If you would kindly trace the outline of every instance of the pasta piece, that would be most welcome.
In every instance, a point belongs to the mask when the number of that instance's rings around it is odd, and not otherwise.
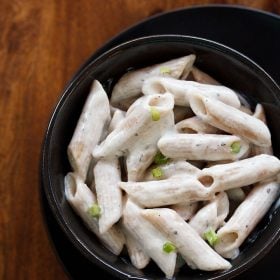
[[[120,218],[122,214],[122,192],[118,185],[121,180],[121,172],[119,162],[117,158],[111,158],[107,159],[102,159],[98,161],[94,168],[95,186],[97,197],[98,204],[101,209],[101,215],[99,219],[99,230],[101,234],[102,234],[109,230]]]
[[[105,232],[115,223],[119,220],[122,214],[122,192],[118,185],[121,180],[121,173],[119,161],[117,158],[112,158],[108,159],[100,159],[96,164],[93,170],[95,179],[95,188],[97,196],[97,200],[99,205],[101,209],[101,215],[99,219],[99,230],[101,234]],[[114,113],[108,129],[109,132],[113,131],[117,126],[124,118],[124,112],[118,109],[116,109]]]
[[[157,117],[162,118],[171,112],[174,106],[174,102],[172,94],[168,94],[163,96],[159,95],[151,95],[146,98],[142,98],[141,102],[138,106],[134,106],[133,110],[126,114],[125,118],[107,137],[99,146],[97,146],[92,155],[97,158],[103,157],[114,156],[112,155],[121,156],[127,153],[129,148],[139,139],[144,139],[146,131],[150,131],[151,127],[155,127],[158,122],[153,120],[153,110],[157,113]]]
[[[110,119],[110,110],[109,101],[106,93],[99,82],[95,80],[92,85],[91,90],[87,99],[73,135],[67,151],[69,161],[74,171],[79,174],[82,179],[85,180],[90,164],[92,158],[91,154],[93,149],[98,143],[102,135],[105,126],[109,123]]]
[[[218,255],[198,234],[194,229],[190,226],[173,210],[166,208],[159,209],[151,209],[143,210],[142,214],[145,218],[159,229],[159,230],[164,232],[169,240],[174,243],[178,251],[182,256],[189,266],[194,269],[199,269],[207,271],[219,270],[223,270],[231,268],[231,264]]]
[[[139,243],[133,236],[130,232],[126,230],[124,226],[122,226],[122,229],[124,233],[125,237],[125,242],[130,259],[133,265],[138,269],[142,269],[146,267],[150,261],[150,257],[143,251],[143,248]]]
[[[279,159],[273,156],[263,154],[235,162],[231,163],[218,165],[203,169],[199,175],[198,178],[199,181],[212,192],[217,192],[240,187],[247,186],[254,183],[270,178],[275,177],[280,171],[280,163]]]
[[[154,122],[154,125],[148,126],[143,136],[138,138],[131,146],[128,153],[126,163],[127,173],[128,177],[128,181],[139,181],[143,176],[145,171],[151,164],[157,152],[157,143],[160,137],[174,127],[174,116],[171,110],[169,113],[162,117],[156,122]]]
[[[82,219],[87,226],[100,240],[110,251],[116,255],[119,255],[122,250],[124,243],[124,237],[122,233],[117,226],[111,227],[108,231],[103,234],[99,233],[98,219],[92,216],[90,212],[91,207],[96,204],[96,199],[94,195],[91,191],[78,175],[74,173],[68,173],[65,177],[64,183],[65,187],[65,192],[66,198],[69,203],[75,211]]]
[[[193,96],[191,97],[190,104],[192,109],[196,115],[206,122],[220,129],[229,133],[237,135],[259,146],[271,146],[271,137],[270,132],[267,126],[261,121],[256,118],[245,113],[237,109],[227,105],[217,100],[212,99],[204,97],[200,95]]]
[[[254,145],[252,147],[252,155],[266,154],[273,155],[272,145],[266,147],[262,147]],[[261,104],[257,104],[255,111],[253,116],[258,119],[265,123],[266,125],[266,119],[264,109],[262,105]]]
[[[221,85],[220,83],[206,73],[197,68],[198,67],[193,66],[191,72],[195,81],[204,84],[217,85]]]
[[[188,160],[207,160],[211,161],[224,160],[235,160],[240,158],[249,150],[249,145],[240,138],[236,136],[232,135],[196,134],[177,134],[173,133],[162,137],[158,142],[158,147],[164,156],[171,158],[182,158]]]
[[[220,131],[220,130],[213,126],[212,126],[205,122],[200,119],[199,117],[195,116],[187,119],[185,119],[176,124],[176,126],[175,126],[178,133],[188,133],[192,134],[192,133],[211,134],[216,134],[222,131]]]
[[[137,70],[129,72],[122,76],[121,78],[114,87],[112,92],[111,103],[112,104],[117,107],[122,104],[125,100],[134,98],[140,96],[143,83],[146,78],[154,76],[167,76],[175,78],[180,78],[183,73],[189,72],[195,60],[195,55],[189,55],[179,58],[175,59],[162,63],[151,66]]]
[[[220,241],[215,245],[215,249],[218,253],[227,258],[232,258],[236,257],[236,253],[241,245],[248,236],[263,217],[277,197],[279,193],[280,187],[278,183],[271,181],[269,182],[261,182],[257,184],[242,203],[241,203],[227,223],[218,231],[218,237]]]
[[[213,199],[207,204],[203,207],[193,216],[189,222],[189,224],[202,238],[203,236],[207,230],[212,229],[214,232],[224,224],[224,221],[227,216],[229,212],[229,201],[226,193],[225,192],[221,192]]]
[[[121,110],[118,109],[117,108],[113,114],[113,116],[108,129],[108,132],[111,133],[117,126],[125,117],[125,112]]]
[[[199,181],[187,175],[188,176],[175,176],[165,180],[145,182],[121,182],[120,187],[125,190],[129,197],[133,199],[136,202],[145,207],[158,207],[166,205],[176,204],[182,202],[190,202],[202,200],[207,200],[212,199],[208,191],[208,188],[204,187]]]
[[[168,254],[163,251],[163,246],[166,241],[166,239],[164,235],[150,223],[143,218],[141,214],[143,210],[131,201],[128,198],[123,214],[123,225],[128,232],[137,240],[147,255],[151,257],[159,267],[165,274],[167,278],[171,278],[174,273],[176,262],[176,252],[171,252]]]
[[[153,171],[155,168],[155,166],[153,166],[147,170],[143,178],[143,181],[149,181],[161,179],[166,179],[175,176],[180,176],[180,175],[184,176],[188,175],[192,176],[196,176],[200,171],[200,169],[189,163],[185,161],[179,160],[177,161],[170,161],[166,164],[158,166],[158,167],[161,171],[161,176],[155,176],[153,175]]]
[[[192,218],[196,211],[197,211],[199,203],[197,202],[180,202],[182,203],[175,204],[170,206],[170,208],[177,212],[185,221],[187,221],[191,218]]]
[[[162,77],[152,77],[145,80],[142,88],[142,92],[146,95],[153,94],[159,94],[170,93],[174,95],[175,105],[186,106],[190,106],[190,99],[192,95],[197,96],[202,96],[211,98],[219,100],[231,106],[238,108],[240,107],[240,102],[235,92],[228,88],[223,86],[209,85],[201,84],[196,82],[190,81],[186,81],[178,80],[170,78]]]

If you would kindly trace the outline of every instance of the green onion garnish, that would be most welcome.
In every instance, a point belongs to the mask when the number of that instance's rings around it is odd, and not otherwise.
[[[160,113],[155,107],[151,107],[150,109],[151,115],[151,117],[153,121],[157,121],[160,120]]]
[[[231,152],[233,153],[237,153],[236,154],[240,152],[241,146],[240,142],[238,141],[234,142],[233,142],[230,147],[231,148]]]
[[[171,69],[169,67],[163,66],[161,67],[160,68],[160,73],[163,74],[170,74],[171,73]]]
[[[167,163],[169,159],[160,152],[159,152],[155,155],[154,159],[154,163],[159,165],[164,164],[166,164]]]
[[[163,176],[163,172],[161,168],[159,167],[152,169],[152,173],[153,177],[157,179],[162,177]]]
[[[101,214],[101,209],[98,204],[93,204],[93,206],[88,209],[88,211],[89,215],[90,215],[95,218],[99,218]]]
[[[171,242],[168,241],[164,243],[163,246],[163,251],[167,253],[170,253],[175,251],[176,250],[176,246]]]
[[[218,241],[218,237],[214,230],[211,228],[203,234],[203,238],[212,246],[214,246]]]

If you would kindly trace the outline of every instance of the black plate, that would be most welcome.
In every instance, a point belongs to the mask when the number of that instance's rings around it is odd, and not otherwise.
[[[196,36],[214,40],[229,46],[243,53],[255,61],[261,66],[280,84],[280,73],[279,69],[280,61],[280,57],[278,53],[280,49],[280,17],[275,15],[254,10],[230,6],[204,6],[184,9],[183,9],[155,16],[136,25],[128,29],[107,43],[92,56],[86,63],[86,64],[99,54],[120,43],[131,39],[147,35],[162,34],[179,34]],[[61,230],[49,208],[44,195],[42,191],[42,201],[43,211],[51,240],[62,263],[70,278],[77,279],[84,279],[89,275],[94,278],[103,279],[112,279],[112,276],[106,274],[90,262],[75,249]],[[261,261],[251,269],[236,279],[264,279],[268,275],[273,275],[273,279],[280,279],[280,272],[276,264],[279,256],[280,244],[279,241],[272,251]]]

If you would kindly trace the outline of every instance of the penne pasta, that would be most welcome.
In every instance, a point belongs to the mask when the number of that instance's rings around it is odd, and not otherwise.
[[[155,228],[153,224],[145,220],[141,213],[142,213],[143,209],[139,208],[138,206],[128,199],[123,213],[123,225],[128,232],[138,241],[140,245],[149,257],[151,257],[159,267],[165,274],[167,278],[172,278],[175,269],[177,253],[176,252],[172,252],[168,254],[163,251],[163,246],[166,241],[165,237],[159,230]]]
[[[82,219],[87,226],[100,240],[104,245],[108,249],[114,254],[119,255],[122,250],[124,243],[124,237],[122,233],[117,226],[113,226],[106,232],[102,234],[99,231],[98,223],[98,219],[92,216],[90,212],[91,207],[96,204],[96,200],[95,196],[78,175],[74,173],[68,173],[65,177],[64,184],[65,182],[65,194],[67,200],[75,211]]]
[[[225,220],[229,213],[229,201],[226,192],[221,192],[213,199],[207,204],[203,207],[193,216],[189,222],[189,224],[202,238],[206,231],[210,229],[215,231],[223,225]]]
[[[195,114],[203,120],[208,123],[220,129],[229,133],[237,135],[256,145],[261,146],[271,146],[271,137],[270,132],[267,126],[261,121],[256,118],[245,113],[237,109],[227,105],[217,100],[212,99],[204,97],[200,95],[193,95],[190,101],[190,105]]]
[[[272,145],[266,147],[254,145],[252,145],[252,155],[266,154],[273,155]],[[257,104],[255,111],[253,116],[261,121],[266,124],[266,119],[264,109],[262,105],[261,104]]]
[[[125,238],[125,242],[130,259],[132,264],[138,269],[142,269],[146,267],[150,261],[150,257],[143,251],[143,248],[139,243],[128,230],[127,231],[123,225],[122,228]]]
[[[196,57],[193,54],[175,59],[162,63],[151,66],[137,70],[128,72],[124,75],[121,78],[114,87],[112,93],[111,99],[111,103],[116,107],[123,106],[123,103],[129,99],[137,98],[141,93],[142,85],[146,78],[153,76],[167,76],[172,77],[178,79],[184,74],[185,76],[190,71]],[[133,102],[129,103],[132,104]]]
[[[191,70],[191,73],[195,81],[204,84],[217,85],[221,85],[221,84],[209,75],[201,70],[194,66],[193,66]]]
[[[249,146],[247,143],[237,136],[231,135],[198,134],[178,134],[174,133],[162,137],[158,142],[158,147],[162,154],[170,158],[182,158],[188,160],[207,160],[211,161],[228,160],[235,160],[240,158],[248,152]]]
[[[204,187],[199,181],[194,178],[187,175],[188,176],[175,176],[168,179],[158,181],[144,182],[120,182],[120,186],[128,195],[131,198],[136,202],[144,207],[158,207],[166,205],[170,205],[179,203],[184,202],[193,202],[201,200],[208,200],[212,198],[208,191],[208,188]]]
[[[128,181],[139,181],[143,176],[145,171],[151,164],[157,152],[157,144],[158,140],[162,135],[171,130],[174,126],[174,115],[171,111],[162,117],[156,123],[155,121],[153,126],[147,127],[146,131],[143,133],[141,139],[139,136],[132,145],[129,150],[126,161],[126,166],[128,178]]]
[[[99,230],[101,234],[105,232],[115,224],[120,218],[122,214],[122,192],[118,185],[121,180],[121,175],[120,164],[118,159],[113,157],[108,159],[100,159],[96,164],[93,170],[94,175],[95,179],[95,189],[97,197],[98,204],[101,209],[101,215],[99,219]],[[109,132],[113,131],[124,118],[124,112],[118,109],[115,109],[114,113],[108,129]]]
[[[199,269],[207,271],[219,270],[223,270],[231,268],[231,264],[216,253],[198,234],[194,229],[190,226],[173,210],[166,208],[159,209],[151,209],[143,210],[142,214],[148,221],[154,225],[161,231],[165,233],[167,237],[176,247],[178,251],[182,256],[189,266],[194,269]]]
[[[97,162],[94,168],[95,186],[97,197],[98,204],[101,209],[101,215],[99,219],[99,230],[101,234],[107,232],[120,218],[122,214],[122,192],[118,185],[121,180],[121,172],[119,162],[117,158],[110,158],[108,159],[102,159]]]
[[[140,105],[133,108],[120,123],[107,137],[99,146],[97,146],[93,152],[93,156],[97,158],[103,157],[114,156],[112,155],[121,156],[127,153],[129,148],[139,139],[145,137],[145,133],[153,127],[154,129],[158,124],[158,122],[153,120],[153,114],[152,110],[154,110],[159,118],[162,118],[171,112],[174,106],[174,103],[172,95],[168,94],[163,96],[159,95],[152,95],[142,99]]]
[[[259,182],[252,190],[243,202],[237,208],[232,216],[228,221],[218,232],[219,242],[216,244],[215,249],[218,253],[227,258],[234,258],[240,246],[248,236],[263,217],[268,210],[279,194],[280,188],[279,184],[273,181],[266,182]]]
[[[193,116],[193,117],[186,119],[183,120],[177,123],[175,126],[178,133],[187,133],[191,134],[195,133],[208,134],[219,134],[221,131],[215,127],[210,125],[202,120],[198,117],[197,116]]]
[[[84,106],[73,135],[67,150],[68,156],[69,161],[74,171],[79,174],[82,179],[85,180],[87,175],[88,170],[92,159],[91,153],[94,148],[98,143],[103,133],[104,129],[110,120],[110,107],[108,98],[106,93],[99,82],[95,80],[92,85],[91,90]]]
[[[163,165],[157,166],[159,167],[151,166],[146,172],[143,178],[143,181],[147,181],[167,179],[174,176],[187,176],[185,175],[196,176],[200,171],[200,169],[191,164],[187,162],[182,160],[177,160],[179,161],[170,161],[167,163]],[[156,176],[156,178],[153,174],[153,170],[156,168],[160,168],[161,176]]]
[[[226,164],[222,164],[203,169],[199,175],[198,179],[204,186],[208,188],[210,192],[217,192],[235,188],[247,186],[251,184],[271,178],[275,177],[280,171],[280,163],[279,159],[273,156],[269,155],[262,154],[257,156],[245,159],[235,162]]]
[[[190,106],[190,99],[193,95],[207,97],[219,100],[231,106],[238,108],[240,107],[240,102],[235,92],[228,88],[223,86],[201,84],[193,81],[187,81],[177,80],[172,78],[160,77],[152,77],[145,80],[144,85],[143,83],[142,91],[145,95],[171,93],[174,97],[175,105],[184,106]]]
[[[199,204],[198,202],[180,202],[182,203],[175,204],[170,206],[170,208],[177,212],[185,221],[187,221],[191,218],[192,218],[196,211],[197,211]]]

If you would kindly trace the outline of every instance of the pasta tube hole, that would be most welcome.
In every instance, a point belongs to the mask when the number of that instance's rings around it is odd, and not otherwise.
[[[208,188],[211,187],[214,182],[214,180],[212,176],[206,175],[204,176],[202,176],[198,178],[198,180],[203,186]]]
[[[205,115],[206,117],[207,113],[207,110],[205,105],[204,102],[201,97],[194,97],[196,98],[192,98],[191,104],[191,108],[193,109],[195,113],[201,116]]]
[[[238,238],[239,237],[237,232],[229,232],[222,234],[220,237],[220,239],[221,243],[225,244],[229,246],[229,245],[233,245],[236,241]]]
[[[149,86],[151,87],[151,91],[155,94],[162,94],[166,92],[166,90],[164,86],[159,82],[154,82]]]
[[[166,97],[161,95],[156,95],[158,96],[152,97],[149,101],[149,106],[154,107],[165,107],[166,105],[167,99]]]

